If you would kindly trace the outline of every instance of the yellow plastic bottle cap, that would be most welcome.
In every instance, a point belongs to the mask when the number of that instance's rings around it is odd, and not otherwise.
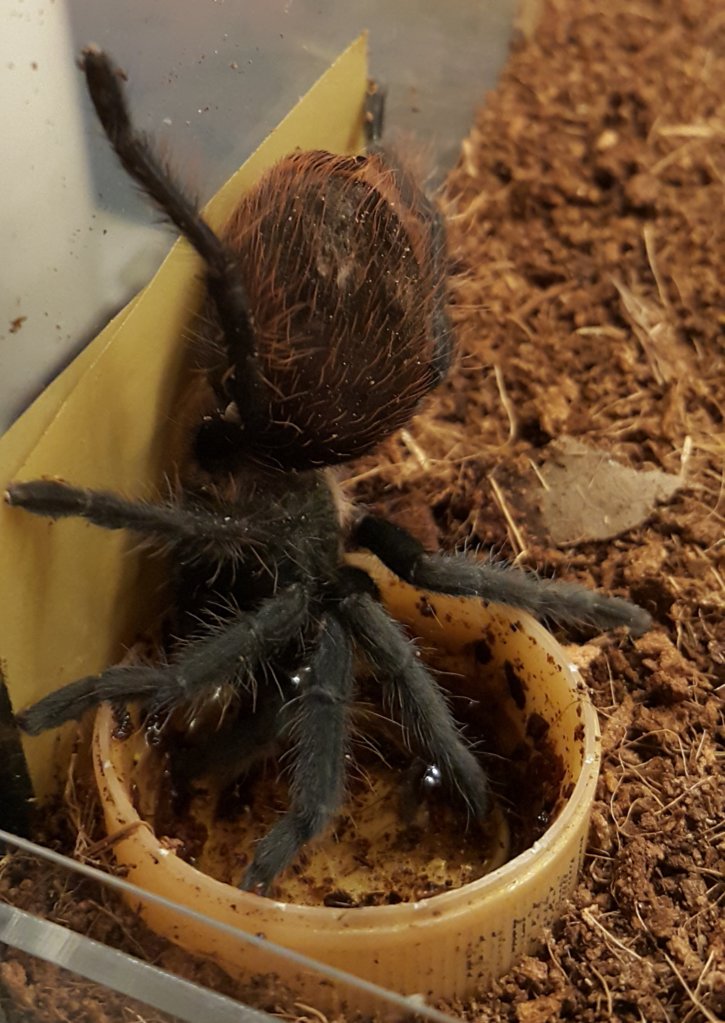
[[[376,578],[386,609],[417,637],[425,659],[452,694],[455,717],[475,724],[484,721],[495,744],[495,759],[488,760],[499,804],[490,835],[465,829],[464,813],[439,811],[447,833],[430,824],[439,815],[435,805],[420,810],[430,826],[415,829],[404,823],[398,811],[402,772],[391,777],[383,760],[356,784],[333,828],[304,852],[299,863],[282,874],[269,899],[236,888],[243,869],[241,847],[246,855],[283,807],[275,806],[259,820],[243,816],[234,833],[210,814],[204,820],[194,866],[176,854],[188,837],[154,833],[161,819],[159,757],[140,729],[119,734],[110,705],[99,708],[94,728],[94,768],[115,857],[128,879],[142,888],[186,904],[209,917],[270,940],[398,992],[434,1000],[461,997],[483,987],[534,946],[574,888],[584,850],[600,757],[597,719],[578,674],[559,644],[530,615],[473,598],[453,597],[417,590],[386,571],[371,555],[349,557]],[[290,963],[285,967],[264,952],[199,926],[189,927],[158,905],[139,907],[149,926],[190,951],[213,959],[236,976],[274,975],[322,1008],[336,1009],[334,990]],[[361,864],[360,840],[366,851]]]

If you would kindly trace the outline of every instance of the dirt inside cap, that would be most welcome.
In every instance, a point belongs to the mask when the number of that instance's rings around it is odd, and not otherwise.
[[[439,681],[451,695],[453,711],[491,780],[494,808],[485,828],[468,820],[466,810],[443,783],[436,765],[423,763],[407,752],[400,727],[385,717],[381,707],[380,684],[362,673],[351,721],[351,743],[346,759],[346,799],[323,836],[305,847],[295,862],[277,878],[269,894],[278,901],[334,907],[386,905],[419,900],[466,885],[504,864],[540,837],[563,805],[574,783],[541,714],[527,710],[526,688],[537,681],[521,666],[493,663],[488,645],[479,639],[460,650],[430,652]],[[165,846],[209,876],[237,886],[252,857],[255,843],[265,835],[288,807],[285,752],[257,763],[239,779],[225,778],[222,763],[198,778],[184,779],[184,766],[201,745],[217,742],[219,719],[206,707],[206,721],[190,735],[186,719],[177,717],[160,731],[119,720],[115,741],[127,744],[127,761],[133,764],[130,784],[135,807]]]

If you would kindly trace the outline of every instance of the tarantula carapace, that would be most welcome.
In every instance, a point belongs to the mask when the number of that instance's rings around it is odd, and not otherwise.
[[[384,701],[414,751],[439,768],[445,783],[477,821],[490,811],[486,774],[459,732],[440,688],[401,629],[383,610],[371,577],[343,560],[346,549],[366,547],[402,578],[426,589],[511,604],[546,618],[642,631],[649,625],[648,613],[624,600],[468,556],[429,554],[403,529],[356,509],[341,512],[330,467],[368,450],[410,418],[426,394],[446,375],[454,343],[447,311],[447,261],[443,223],[435,204],[379,141],[383,97],[371,90],[366,113],[367,153],[358,157],[299,151],[279,161],[241,202],[222,234],[214,233],[129,118],[121,75],[106,54],[90,46],[80,61],[101,125],[127,172],[195,248],[204,262],[207,293],[203,344],[197,353],[207,386],[191,435],[178,498],[151,504],[48,479],[10,484],[7,502],[44,517],[80,516],[105,529],[126,529],[171,552],[175,585],[174,640],[165,663],[115,666],[55,691],[18,715],[21,726],[33,735],[75,718],[104,701],[135,701],[156,718],[215,699],[220,688],[237,693],[245,708],[199,761],[203,767],[219,755],[248,761],[272,740],[286,738],[292,751],[289,809],[258,845],[242,886],[262,892],[326,824],[342,798],[348,709],[354,695],[353,656],[362,653],[380,682]]]

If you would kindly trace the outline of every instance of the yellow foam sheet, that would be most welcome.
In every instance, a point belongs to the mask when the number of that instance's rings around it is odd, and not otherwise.
[[[116,490],[128,496],[152,497],[170,468],[167,443],[184,366],[184,333],[201,301],[200,261],[184,240],[178,241],[149,285],[121,312],[0,439],[0,483],[53,475],[78,485]],[[0,508],[0,662],[13,706],[17,710],[73,679],[95,672],[117,659],[124,646],[147,621],[159,597],[127,535],[105,531],[78,520],[47,521],[2,504]],[[362,112],[367,80],[366,40],[361,36],[335,62],[210,203],[205,212],[212,226],[222,226],[245,191],[278,159],[297,148],[352,152],[362,144]],[[36,794],[45,793],[58,774],[69,739],[69,729],[25,741],[25,749]],[[129,187],[119,167],[119,188]]]

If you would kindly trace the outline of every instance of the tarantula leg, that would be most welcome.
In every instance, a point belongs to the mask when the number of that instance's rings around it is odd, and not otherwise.
[[[60,481],[39,479],[20,483],[9,483],[4,498],[9,505],[22,508],[34,514],[53,518],[80,517],[108,530],[125,529],[137,532],[163,543],[195,547],[202,551],[217,551],[230,557],[243,545],[248,546],[265,538],[244,519],[212,511],[202,507],[172,503],[160,504],[126,499],[112,492],[75,487]]]
[[[448,291],[448,259],[445,224],[441,212],[436,204],[419,185],[403,164],[399,164],[393,151],[381,143],[384,115],[385,91],[378,87],[368,92],[365,109],[365,131],[368,152],[381,154],[392,173],[405,206],[415,212],[418,218],[427,225],[428,258],[430,262],[434,284],[432,317],[430,327],[433,344],[433,350],[428,368],[431,375],[429,388],[433,389],[446,378],[452,361],[455,344],[454,332],[447,309],[449,300]]]
[[[387,89],[374,80],[370,80],[364,106],[364,120],[363,125],[367,152],[379,151],[384,131],[385,113],[385,107],[387,96]]]
[[[483,820],[489,811],[488,782],[484,771],[462,738],[439,686],[420,660],[417,651],[398,626],[368,593],[346,595],[340,603],[340,611],[347,627],[382,681],[384,700],[392,715],[397,717],[410,737],[411,745],[439,768],[446,782],[459,791],[476,820]]]
[[[248,313],[248,303],[241,272],[235,255],[212,230],[200,214],[196,203],[189,198],[154,151],[151,142],[145,134],[135,129],[131,120],[122,83],[123,72],[115,66],[108,55],[92,45],[83,51],[81,62],[89,93],[104,131],[125,170],[141,187],[188,240],[205,262],[208,288],[214,299],[220,318],[226,344],[237,371],[236,397],[248,401],[250,408],[257,409],[259,382],[254,355],[254,336]]]
[[[103,129],[125,170],[140,186],[187,238],[209,266],[221,277],[226,271],[227,264],[234,259],[200,215],[196,203],[188,198],[184,190],[171,176],[161,160],[154,152],[148,136],[133,127],[127,104],[123,84],[124,75],[105,52],[94,46],[90,46],[83,50],[80,65],[85,75],[88,91]]]
[[[79,719],[85,711],[107,700],[116,701],[140,700],[150,712],[168,709],[195,699],[225,682],[239,682],[251,677],[258,668],[283,651],[300,632],[308,618],[308,597],[302,587],[296,584],[261,603],[254,611],[241,614],[212,631],[183,645],[171,664],[156,666],[113,666],[100,674],[83,678],[49,694],[17,716],[18,723],[27,733],[35,735],[70,720]]]
[[[309,675],[302,684],[291,729],[294,752],[289,810],[256,847],[254,858],[242,881],[241,888],[264,892],[277,874],[293,860],[302,846],[322,830],[340,803],[343,790],[347,710],[352,694],[353,677],[351,641],[341,623],[329,614],[323,622],[322,631],[311,661]]]
[[[385,565],[407,582],[422,588],[453,595],[472,596],[522,609],[542,619],[551,619],[561,623],[589,625],[602,630],[624,625],[637,637],[652,625],[651,615],[642,608],[624,599],[610,596],[575,583],[542,578],[534,573],[499,563],[473,560],[470,556],[430,554],[405,530],[381,518],[366,516],[359,521],[354,534],[355,542],[376,554]]]
[[[364,125],[367,153],[381,155],[392,172],[405,206],[411,209],[428,227],[427,237],[432,271],[432,279],[435,283],[433,312],[431,326],[433,350],[430,366],[431,378],[431,389],[436,386],[446,377],[453,357],[454,345],[453,329],[447,312],[448,298],[448,261],[445,226],[441,212],[435,203],[420,186],[413,175],[396,158],[395,152],[382,142],[385,115],[386,89],[372,81],[366,95]]]

